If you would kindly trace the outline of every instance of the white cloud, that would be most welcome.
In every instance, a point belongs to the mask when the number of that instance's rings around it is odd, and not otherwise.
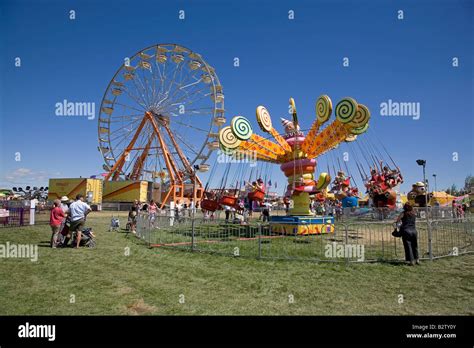
[[[38,171],[27,168],[18,168],[0,177],[0,185],[7,187],[13,185],[19,185],[42,186],[47,186],[50,177],[56,177],[61,173],[53,173],[45,171]]]

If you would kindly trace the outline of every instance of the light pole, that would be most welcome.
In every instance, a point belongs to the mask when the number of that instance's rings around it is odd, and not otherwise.
[[[425,195],[426,210],[425,208],[426,219],[428,232],[428,240],[429,254],[430,260],[433,260],[432,247],[432,238],[431,227],[430,222],[428,216],[428,187],[426,179],[425,169],[426,165],[426,160],[420,159],[416,160],[416,161],[418,165],[423,167],[423,179],[426,186]]]
[[[434,177],[434,180],[435,190],[433,191],[437,192],[437,184],[436,177],[437,179],[437,174],[433,174],[432,176]]]

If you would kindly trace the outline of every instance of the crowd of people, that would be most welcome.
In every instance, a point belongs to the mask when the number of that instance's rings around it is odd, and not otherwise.
[[[341,200],[336,199],[334,200],[323,200],[325,201],[312,200],[310,205],[310,209],[313,214],[320,215],[335,216],[336,220],[340,220],[343,214],[343,209]]]
[[[86,231],[85,224],[87,216],[92,210],[90,206],[84,201],[84,197],[82,194],[78,194],[74,202],[70,202],[68,197],[64,196],[60,199],[54,200],[50,215],[50,224],[52,232],[50,244],[51,248],[68,247],[79,248],[83,243],[85,239],[93,238],[95,237],[93,233],[90,229],[87,229],[87,237],[83,239],[83,233]]]
[[[452,214],[454,222],[462,221],[464,218],[468,209],[467,203],[466,205],[464,202],[464,204],[456,202],[456,200],[453,200],[452,203]]]
[[[149,221],[152,227],[160,228],[156,223],[157,217],[166,213],[166,211],[160,208],[160,207],[153,199],[147,202],[140,202],[137,200],[135,200],[131,207],[129,212],[128,217],[127,229],[133,232],[131,233],[136,233],[137,217],[139,212],[147,212]],[[189,203],[184,202],[183,204],[179,199],[175,201],[174,207],[172,211],[175,219],[179,220],[185,217],[193,217],[199,207],[199,202],[195,203],[193,198],[189,198]]]
[[[251,200],[238,200],[237,205],[233,206],[224,205],[223,207],[225,215],[225,222],[233,222],[243,224],[247,224],[253,215],[255,208]],[[257,220],[261,220],[263,222],[269,222],[271,213],[273,206],[269,200],[265,199],[259,206],[259,210],[260,214]],[[205,215],[206,213],[204,210],[203,212]]]

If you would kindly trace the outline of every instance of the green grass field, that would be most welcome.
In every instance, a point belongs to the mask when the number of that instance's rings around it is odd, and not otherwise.
[[[299,261],[274,261],[232,257],[159,248],[150,249],[135,237],[119,232],[107,232],[111,213],[93,213],[87,221],[97,234],[97,249],[49,249],[48,244],[51,232],[48,225],[19,228],[0,228],[0,243],[39,244],[39,258],[36,263],[26,259],[0,259],[0,315],[252,315],[353,315],[366,314],[409,315],[474,314],[474,254],[423,262],[421,266],[411,267],[398,264],[378,263],[351,264],[315,263]],[[131,255],[126,256],[127,247]]]

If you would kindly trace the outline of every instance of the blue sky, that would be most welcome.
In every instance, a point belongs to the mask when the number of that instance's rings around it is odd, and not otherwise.
[[[421,179],[421,169],[414,163],[417,158],[426,158],[428,178],[436,172],[438,189],[454,184],[461,186],[466,175],[473,172],[472,118],[473,114],[473,1],[232,1],[10,1],[0,0],[0,31],[0,108],[1,136],[0,187],[10,187],[19,184],[47,185],[47,177],[84,177],[101,173],[103,160],[97,149],[97,120],[55,116],[55,104],[64,100],[96,103],[96,116],[105,89],[123,59],[150,45],[161,43],[178,43],[202,55],[215,69],[224,88],[226,116],[243,115],[251,119],[256,130],[255,107],[265,104],[276,123],[280,116],[288,116],[288,97],[295,98],[301,124],[309,128],[315,117],[314,104],[319,95],[328,94],[334,103],[349,95],[370,108],[372,115],[367,142],[380,138],[394,160],[401,168],[406,180],[401,191],[407,191],[412,183]],[[384,117],[380,115],[380,104],[389,100],[403,102],[420,102],[421,114],[419,121],[408,117]],[[278,191],[282,191],[285,181],[276,165],[264,171],[278,183]],[[319,159],[323,171],[341,150]],[[185,10],[186,20],[178,20],[178,10]],[[350,67],[343,67],[342,57],[350,58]],[[76,20],[69,20],[69,10],[76,10]],[[404,10],[404,20],[397,20],[397,10]],[[452,57],[459,57],[459,67],[452,67]],[[233,67],[233,57],[240,58],[240,67]],[[288,10],[294,10],[295,20],[288,20]],[[223,172],[225,165],[216,169],[216,179]],[[21,57],[21,67],[15,67],[15,57]],[[21,153],[21,161],[15,161],[16,152]],[[458,161],[453,161],[453,152],[458,153]]]

